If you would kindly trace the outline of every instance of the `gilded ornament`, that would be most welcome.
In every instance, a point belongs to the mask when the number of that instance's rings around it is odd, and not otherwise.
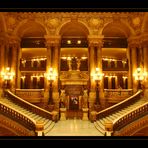
[[[47,26],[52,28],[56,28],[59,24],[59,20],[56,18],[52,18],[54,19],[48,19],[46,22]]]
[[[89,25],[92,27],[99,27],[103,24],[103,20],[99,18],[91,18],[89,22]]]
[[[133,18],[132,22],[134,26],[139,26],[141,21],[139,17],[134,17],[136,18]]]

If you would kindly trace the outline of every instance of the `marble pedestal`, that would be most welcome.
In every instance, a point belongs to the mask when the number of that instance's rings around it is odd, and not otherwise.
[[[88,108],[82,108],[83,114],[82,120],[88,120]]]
[[[66,108],[60,108],[60,120],[66,120]]]

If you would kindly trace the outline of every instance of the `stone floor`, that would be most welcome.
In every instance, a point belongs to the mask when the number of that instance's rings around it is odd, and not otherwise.
[[[102,136],[100,132],[99,134],[99,131],[95,128],[94,124],[89,121],[83,121],[79,119],[70,119],[68,120],[62,121],[58,121],[53,128],[47,135],[48,136]]]

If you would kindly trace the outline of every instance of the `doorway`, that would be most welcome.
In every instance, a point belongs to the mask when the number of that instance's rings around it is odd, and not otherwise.
[[[70,96],[69,106],[69,110],[71,110],[75,111],[79,110],[79,100],[78,96]]]

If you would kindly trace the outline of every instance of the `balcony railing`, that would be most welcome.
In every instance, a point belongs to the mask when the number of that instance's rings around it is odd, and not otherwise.
[[[117,103],[129,97],[133,94],[133,90],[131,89],[104,89],[104,95],[106,99],[107,102],[113,103]]]
[[[12,101],[21,106],[22,106],[28,110],[36,114],[40,115],[45,118],[51,119],[52,121],[52,113],[45,110],[41,108],[37,107],[37,106],[32,104],[27,101],[26,101],[19,97],[15,95],[11,92],[10,91],[6,91],[6,96],[12,100]]]
[[[34,103],[39,103],[44,101],[44,89],[16,89],[15,94],[21,98],[29,102]]]
[[[17,111],[8,104],[3,104],[5,103],[0,102],[0,112],[4,115],[10,118],[19,123],[31,131],[34,131],[34,135],[35,135],[36,123],[36,121],[32,119],[28,116],[24,114],[21,112]]]
[[[38,61],[25,60],[21,59],[20,62],[20,71],[46,71],[46,60]]]
[[[144,116],[148,114],[148,102],[147,102],[143,104],[139,106],[138,106],[135,108],[129,111],[118,118],[113,122],[113,131],[118,131],[125,126],[139,118]]]
[[[112,106],[101,111],[96,114],[96,118],[97,120],[108,115],[113,113],[117,111],[122,109],[122,108],[126,107],[130,104],[135,102],[140,99],[140,96],[142,92],[142,90],[139,90],[137,93],[126,99]]]

